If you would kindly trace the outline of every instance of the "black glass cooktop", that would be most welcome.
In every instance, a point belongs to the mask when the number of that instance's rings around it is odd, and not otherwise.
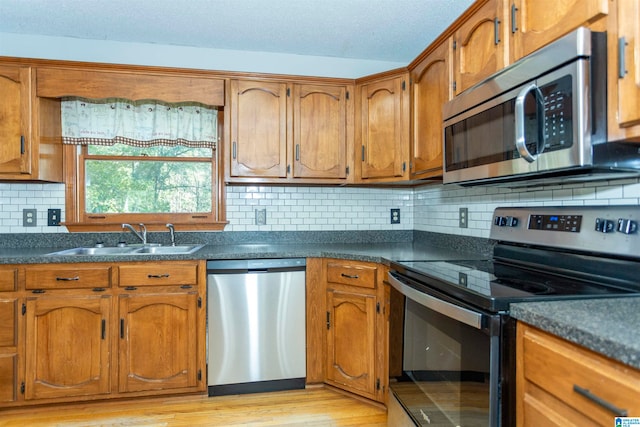
[[[461,261],[401,261],[391,264],[392,268],[416,282],[417,288],[427,292],[431,288],[475,306],[492,311],[506,311],[513,302],[544,300],[607,297],[637,294],[638,291],[624,286],[581,278],[548,273],[506,264],[491,260],[477,260]]]

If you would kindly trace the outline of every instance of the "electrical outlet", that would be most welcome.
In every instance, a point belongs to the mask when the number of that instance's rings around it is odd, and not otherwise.
[[[48,209],[48,213],[47,217],[48,221],[48,226],[58,226],[60,225],[60,221],[61,209]]]
[[[266,208],[264,209],[256,209],[255,212],[255,225],[266,225]]]
[[[459,228],[468,228],[468,208],[464,207],[466,208],[459,208]]]
[[[23,209],[23,227],[35,227],[37,224],[37,209]]]
[[[400,209],[398,208],[393,208],[395,209],[390,209],[390,223],[393,224],[400,224]]]

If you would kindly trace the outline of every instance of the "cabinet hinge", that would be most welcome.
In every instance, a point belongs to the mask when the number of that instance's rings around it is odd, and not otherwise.
[[[456,50],[457,48],[457,43],[454,39],[453,44],[453,50]]]
[[[21,155],[24,155],[25,153],[25,139],[24,135],[21,135],[20,140],[20,151]]]
[[[452,83],[453,89],[454,93],[457,89],[457,85],[455,81]]]
[[[328,310],[326,313],[326,324],[327,330],[330,330],[331,323],[330,322],[330,313]]]
[[[350,171],[349,166],[347,166],[346,169],[346,175],[349,175]]]
[[[402,83],[402,90],[405,91],[406,89],[406,81],[403,80]]]
[[[380,378],[376,379],[376,390],[380,390],[380,379],[378,379]]]
[[[22,306],[22,312],[21,310],[23,317],[26,313],[26,304],[23,303]]]
[[[289,165],[287,165],[286,172],[287,170],[287,174],[291,173],[291,166]]]
[[[349,90],[348,92],[347,90],[345,95],[347,100],[349,100],[350,95]]]
[[[202,308],[202,297],[198,297],[198,308]]]
[[[290,97],[290,88],[288,88],[287,87],[286,92],[287,97]]]
[[[403,162],[402,168],[403,174],[406,170],[406,162]]]
[[[200,381],[202,380],[202,370],[198,370],[197,375],[197,380]]]
[[[20,386],[20,390],[21,394],[25,394],[25,384],[23,381]]]
[[[380,313],[380,304],[378,301],[376,304],[376,312],[379,313]]]

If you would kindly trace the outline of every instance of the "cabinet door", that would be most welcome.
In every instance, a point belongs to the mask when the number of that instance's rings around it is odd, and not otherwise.
[[[31,113],[30,88],[31,68],[5,65],[0,65],[0,174],[17,174],[30,172],[30,147],[31,141],[30,118]]]
[[[512,38],[511,45],[511,57],[512,61],[519,59],[560,37],[583,25],[588,25],[608,14],[609,0],[513,0],[510,4],[510,18],[509,29]],[[632,15],[637,22],[637,15]]]
[[[624,127],[635,125],[640,125],[640,0],[626,0],[618,2],[618,21],[619,65],[618,76],[618,116],[619,126]],[[636,128],[635,135],[640,134],[640,129]]]
[[[412,148],[411,174],[414,179],[426,178],[442,175],[443,155],[443,128],[442,109],[444,104],[452,98],[451,40],[449,39],[440,45],[421,61],[417,67],[411,72],[412,80]]]
[[[230,176],[238,177],[287,178],[287,86],[283,83],[279,83],[256,81],[231,80],[231,123]]]
[[[196,348],[197,314],[197,292],[192,292],[181,293],[122,295],[119,301],[120,324],[119,373],[119,392],[126,392],[194,387],[197,385],[197,352]]]
[[[303,85],[294,85],[293,91],[294,141],[294,150],[293,177],[298,178],[346,178],[347,122],[347,86]]]
[[[18,300],[15,298],[0,298],[0,403],[5,402],[12,402],[18,400],[18,358],[17,354],[18,338]]]
[[[409,116],[407,111],[408,103],[407,79],[404,75],[400,77],[396,77],[364,85],[360,88],[361,92],[361,151],[355,155],[361,159],[361,179],[384,178],[402,178],[406,172],[408,153]]]
[[[375,399],[376,387],[375,354],[376,345],[375,340],[376,335],[375,314],[376,300],[375,296],[334,290],[330,290],[327,295],[327,352],[326,367],[327,382],[349,391]]]
[[[66,297],[42,297],[28,299],[26,305],[26,380],[25,398],[30,399],[92,395],[110,392],[109,326],[111,298],[107,296]]]
[[[507,24],[505,19],[503,0],[490,0],[479,9],[462,24],[456,32],[454,38],[455,55],[454,60],[455,94],[458,94],[504,67],[507,62],[508,51],[505,38]]]

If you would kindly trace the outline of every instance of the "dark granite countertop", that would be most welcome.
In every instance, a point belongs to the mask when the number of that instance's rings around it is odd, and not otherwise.
[[[352,243],[268,244],[248,244],[206,245],[201,249],[191,254],[179,255],[85,255],[52,256],[47,254],[55,251],[68,248],[0,248],[0,264],[29,264],[81,262],[99,262],[161,260],[192,260],[270,258],[301,257],[325,257],[385,263],[396,260],[441,260],[474,259],[486,257],[486,255],[478,252],[417,243]]]
[[[640,301],[640,297],[593,299],[523,303],[518,303],[510,305],[510,312],[513,317],[521,321],[633,367],[640,370]]]

